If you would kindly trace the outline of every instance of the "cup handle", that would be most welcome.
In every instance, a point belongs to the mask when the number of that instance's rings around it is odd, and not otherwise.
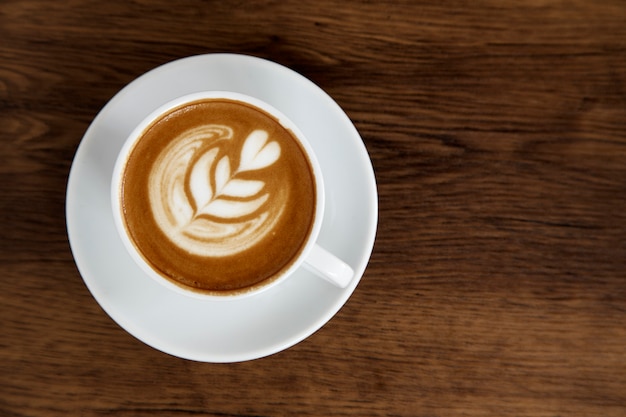
[[[315,243],[304,263],[304,265],[307,269],[338,287],[343,288],[347,287],[354,275],[354,272],[352,268],[334,255]]]

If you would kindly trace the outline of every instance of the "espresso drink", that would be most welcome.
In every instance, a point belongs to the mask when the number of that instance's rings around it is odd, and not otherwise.
[[[121,204],[127,233],[142,256],[158,273],[180,286],[202,292],[221,294],[237,293],[263,285],[280,276],[297,258],[306,242],[314,222],[316,197],[315,182],[308,157],[291,131],[283,127],[273,116],[252,105],[234,100],[217,98],[199,100],[178,107],[163,115],[146,128],[130,152],[122,175]]]

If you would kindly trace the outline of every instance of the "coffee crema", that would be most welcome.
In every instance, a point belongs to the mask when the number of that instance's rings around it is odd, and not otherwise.
[[[179,106],[161,116],[146,128],[129,153],[122,175],[120,201],[126,229],[133,243],[146,262],[162,276],[183,287],[209,293],[233,293],[255,288],[279,277],[296,259],[306,243],[314,222],[316,198],[315,182],[310,161],[293,133],[267,112],[247,103],[229,99],[211,98],[199,100]]]

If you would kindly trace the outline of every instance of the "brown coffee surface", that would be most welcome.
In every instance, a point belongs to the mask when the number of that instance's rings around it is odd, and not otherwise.
[[[175,108],[155,121],[146,129],[129,154],[123,173],[120,197],[126,229],[136,247],[145,260],[159,273],[176,284],[202,292],[221,293],[241,292],[267,283],[275,279],[293,263],[301,251],[311,231],[315,213],[316,190],[310,162],[293,133],[281,125],[273,116],[249,104],[227,99],[204,99]]]

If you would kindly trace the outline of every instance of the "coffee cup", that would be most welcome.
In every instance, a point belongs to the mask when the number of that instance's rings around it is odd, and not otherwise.
[[[224,300],[249,296],[271,288],[295,276],[294,272],[303,267],[340,288],[347,287],[354,275],[352,268],[339,258],[317,244],[324,214],[325,198],[323,176],[313,149],[300,129],[277,109],[259,99],[235,92],[208,91],[190,94],[173,100],[157,108],[132,131],[120,151],[113,171],[111,199],[115,224],[127,252],[147,275],[174,291],[195,297]]]

